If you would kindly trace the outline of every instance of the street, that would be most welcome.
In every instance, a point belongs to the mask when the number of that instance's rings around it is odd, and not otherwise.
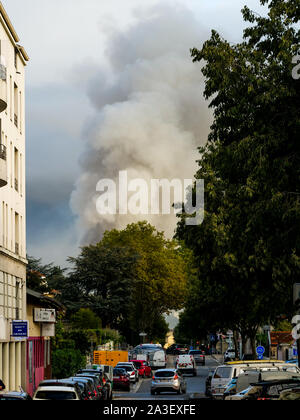
[[[165,393],[155,396],[150,394],[151,379],[142,379],[132,387],[131,393],[118,391],[114,392],[114,400],[187,400],[195,398],[205,398],[205,381],[210,370],[214,370],[219,364],[215,359],[210,356],[206,356],[206,366],[198,366],[197,371],[197,376],[187,375],[185,377],[187,384],[187,393],[183,395],[178,395],[174,393]],[[174,356],[168,356],[168,362],[167,367],[174,368]]]

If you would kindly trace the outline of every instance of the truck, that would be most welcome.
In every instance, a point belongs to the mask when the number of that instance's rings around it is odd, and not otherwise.
[[[115,367],[118,363],[123,362],[128,362],[128,352],[126,351],[109,351],[102,350],[98,351],[94,351],[93,364],[96,365],[105,365]]]

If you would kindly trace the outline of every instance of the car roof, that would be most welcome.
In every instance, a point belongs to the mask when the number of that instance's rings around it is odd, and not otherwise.
[[[20,397],[20,398],[28,396],[29,395],[25,392],[13,391],[5,391],[7,392],[2,392],[0,393],[0,397],[3,396],[7,396]]]

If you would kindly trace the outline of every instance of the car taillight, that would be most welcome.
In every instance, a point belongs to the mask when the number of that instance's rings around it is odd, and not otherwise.
[[[155,380],[155,376],[153,376],[152,379]]]
[[[269,398],[257,398],[258,402],[260,400],[261,401],[272,400]]]
[[[97,398],[97,391],[95,389],[94,394]]]
[[[103,385],[107,384],[106,383],[106,379],[103,379]]]
[[[177,380],[178,379],[178,375],[175,375],[174,378],[174,380]]]
[[[102,388],[100,384],[99,386],[98,384],[97,389],[101,389]]]

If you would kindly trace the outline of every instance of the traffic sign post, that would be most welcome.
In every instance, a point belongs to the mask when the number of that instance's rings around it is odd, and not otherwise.
[[[256,352],[259,360],[262,360],[263,358],[263,356],[265,352],[265,348],[263,346],[259,346],[256,348]]]

